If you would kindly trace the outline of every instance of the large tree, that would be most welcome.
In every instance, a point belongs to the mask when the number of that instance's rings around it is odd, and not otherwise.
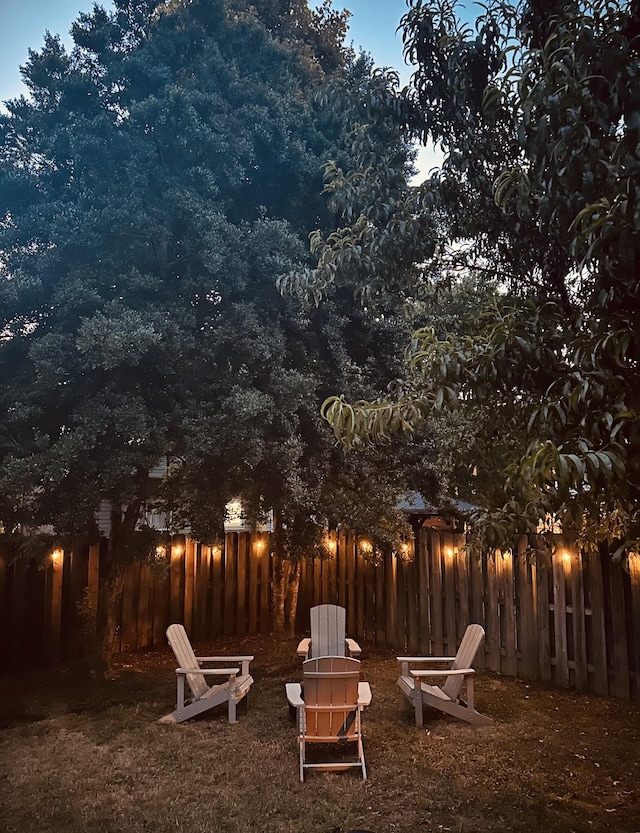
[[[286,286],[326,294],[356,275],[373,291],[400,283],[410,297],[443,284],[458,285],[461,275],[484,288],[488,277],[498,291],[466,330],[445,333],[427,316],[409,344],[407,373],[392,395],[359,404],[333,397],[323,410],[345,446],[383,439],[397,429],[415,430],[455,409],[461,429],[444,435],[445,447],[461,443],[472,471],[489,473],[495,488],[480,490],[489,511],[476,516],[487,543],[497,545],[555,515],[588,546],[605,541],[618,556],[639,546],[640,451],[638,382],[640,265],[640,77],[638,73],[640,9],[638,2],[491,2],[473,29],[459,20],[454,2],[410,0],[403,24],[406,55],[417,67],[401,104],[406,134],[440,143],[445,154],[443,168],[418,187],[392,194],[393,170],[359,168],[335,175],[332,187],[350,203],[357,182],[360,209],[340,233],[340,247],[331,235],[323,241],[318,269],[288,278]],[[471,477],[466,480],[467,495],[478,496]],[[375,208],[384,215],[382,223],[370,221]],[[345,261],[345,251],[358,265]]]
[[[347,163],[353,147],[345,138],[357,117],[358,98],[379,83],[368,62],[342,48],[346,18],[326,4],[312,12],[302,0],[250,3],[239,0],[115,0],[113,13],[97,7],[74,23],[72,52],[51,35],[21,70],[30,96],[8,102],[0,123],[0,270],[2,444],[0,464],[1,521],[7,533],[51,525],[55,534],[96,534],[95,512],[102,499],[112,504],[108,552],[101,568],[99,631],[107,660],[126,562],[147,552],[153,537],[139,526],[144,507],[163,507],[176,527],[187,525],[200,540],[211,540],[222,531],[226,502],[239,495],[253,518],[270,508],[276,510],[279,552],[290,559],[319,545],[328,520],[362,525],[377,518],[381,536],[391,539],[400,519],[391,510],[401,484],[395,467],[379,454],[346,463],[319,419],[319,403],[339,384],[356,396],[370,396],[386,376],[395,374],[398,331],[392,310],[385,319],[352,309],[347,292],[319,311],[278,295],[275,277],[305,261],[305,238],[315,226],[329,228],[330,216],[322,196],[322,162],[332,157]],[[350,104],[338,111],[323,104],[317,92],[331,80]],[[169,478],[160,493],[148,475],[161,458],[169,458]],[[409,172],[407,141],[394,138],[399,167]],[[370,135],[377,143],[387,140],[383,123]],[[371,500],[366,508],[361,497],[368,488]]]

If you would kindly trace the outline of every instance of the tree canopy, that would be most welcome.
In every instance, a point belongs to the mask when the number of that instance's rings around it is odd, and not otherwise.
[[[366,58],[358,58],[343,46],[346,16],[325,3],[316,11],[300,0],[169,0],[115,0],[113,12],[96,7],[75,22],[70,53],[50,34],[21,70],[30,95],[6,103],[8,114],[0,116],[0,247],[1,383],[0,518],[7,533],[51,524],[55,534],[96,532],[95,511],[102,499],[113,505],[105,592],[114,597],[126,558],[140,555],[151,539],[139,531],[144,507],[166,509],[174,529],[187,526],[199,540],[210,541],[222,533],[226,501],[239,496],[253,518],[273,507],[278,517],[278,545],[283,555],[294,556],[320,545],[327,521],[377,527],[381,540],[394,540],[402,522],[395,510],[398,492],[407,487],[401,462],[422,460],[421,450],[402,442],[396,462],[375,451],[357,460],[345,460],[319,416],[320,403],[338,385],[355,396],[371,396],[389,375],[397,375],[402,324],[391,304],[383,317],[354,308],[347,290],[319,309],[279,295],[275,278],[308,262],[305,239],[314,228],[329,230],[333,222],[322,191],[323,163],[330,158],[351,166],[361,105],[384,82]],[[402,178],[411,171],[411,149],[405,137],[390,134],[388,117],[367,132],[372,145],[389,145]],[[148,475],[161,458],[169,458],[169,478],[159,492]],[[341,107],[328,106],[328,88],[342,99]]]
[[[370,299],[396,287],[417,310],[416,328],[408,347],[405,373],[383,397],[358,402],[334,395],[322,408],[340,442],[349,447],[384,441],[396,431],[418,432],[437,421],[444,450],[461,445],[470,475],[459,479],[459,495],[487,507],[475,516],[486,543],[495,546],[553,516],[577,533],[585,546],[606,542],[617,557],[639,546],[638,307],[640,284],[640,79],[638,72],[640,9],[638,2],[490,2],[473,28],[461,22],[453,2],[410,0],[402,24],[406,57],[417,66],[408,88],[386,105],[399,116],[399,133],[442,145],[444,164],[418,187],[394,189],[394,167],[383,163],[372,169],[364,158],[350,170],[330,169],[332,192],[344,201],[346,226],[316,242],[317,267],[286,278],[283,288],[325,297],[357,280]],[[446,330],[424,303],[441,287],[465,294],[462,280],[490,291],[474,319]]]

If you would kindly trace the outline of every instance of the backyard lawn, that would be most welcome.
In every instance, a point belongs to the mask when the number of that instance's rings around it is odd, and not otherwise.
[[[476,684],[478,709],[496,720],[492,726],[475,728],[430,712],[422,730],[414,728],[412,712],[394,683],[399,669],[392,652],[364,644],[362,669],[373,690],[373,702],[364,714],[365,751],[370,780],[363,782],[356,770],[342,773],[309,773],[304,784],[299,783],[295,725],[287,707],[283,683],[300,679],[300,662],[295,653],[297,640],[267,636],[195,644],[198,654],[253,653],[253,683],[248,709],[240,705],[238,725],[227,724],[225,707],[182,725],[160,724],[157,719],[173,709],[175,694],[175,662],[169,649],[121,655],[117,677],[104,683],[85,679],[75,667],[59,666],[44,673],[26,672],[0,678],[0,829],[12,833],[110,833],[150,831],[260,833],[344,833],[357,828],[379,833],[394,831],[610,831],[638,833],[640,826],[640,706],[624,702],[581,695],[480,672]]]

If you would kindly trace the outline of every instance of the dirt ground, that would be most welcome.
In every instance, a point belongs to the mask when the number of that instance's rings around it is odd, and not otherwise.
[[[157,719],[172,710],[175,700],[175,662],[169,649],[122,655],[115,678],[101,683],[90,679],[74,666],[60,666],[41,673],[25,672],[0,678],[0,829],[9,833],[89,833],[196,831],[246,833],[344,833],[355,830],[389,833],[396,831],[515,831],[640,833],[640,707],[635,704],[560,691],[483,672],[476,679],[476,707],[496,722],[476,728],[429,711],[423,730],[414,727],[412,711],[397,689],[398,664],[393,653],[363,644],[362,676],[372,684],[373,702],[364,715],[365,749],[369,779],[364,783],[357,772],[309,773],[304,784],[299,783],[295,725],[288,711],[283,683],[301,678],[295,640],[268,636],[197,644],[198,654],[253,653],[252,673],[255,679],[247,709],[241,706],[238,725],[228,725],[224,707],[182,725],[162,725]]]

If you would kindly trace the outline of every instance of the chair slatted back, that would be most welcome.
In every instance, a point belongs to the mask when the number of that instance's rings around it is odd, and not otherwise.
[[[183,625],[179,624],[173,624],[168,627],[166,634],[179,666],[183,668],[198,668],[199,664]],[[199,674],[187,674],[186,677],[194,698],[197,700],[204,696],[209,689],[204,676]]]
[[[360,673],[360,661],[353,658],[327,656],[309,659],[303,663],[303,682],[306,724],[303,728],[303,734],[307,739],[350,740],[356,739],[359,733],[358,698],[358,688]]]
[[[323,604],[311,608],[310,615],[311,639],[311,652],[313,657],[324,657],[329,656],[344,657],[346,652],[345,648],[346,642],[346,612],[343,607],[331,604]]]
[[[481,625],[477,624],[472,624],[467,627],[451,667],[453,670],[458,669],[471,668],[479,647],[484,637],[484,631]],[[458,699],[463,680],[462,675],[448,676],[442,688],[443,692],[454,701]]]

